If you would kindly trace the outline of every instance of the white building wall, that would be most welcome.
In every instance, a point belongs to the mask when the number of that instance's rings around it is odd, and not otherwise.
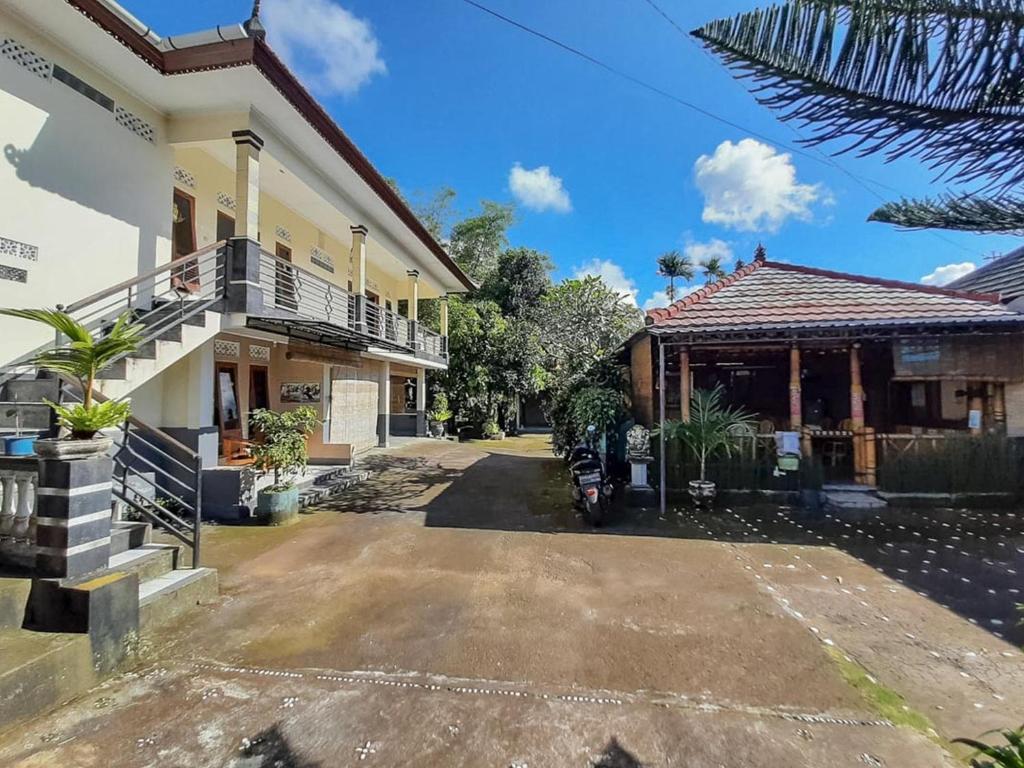
[[[37,307],[65,305],[99,291],[169,259],[170,247],[173,155],[165,140],[164,119],[105,78],[0,11],[0,43],[9,54],[0,57],[0,201],[0,307]],[[153,130],[153,142],[120,124],[113,113],[52,76],[45,77],[47,62],[58,64],[114,101],[117,108],[125,109]],[[11,330],[0,335],[0,362],[6,362],[52,339],[52,333],[27,321],[9,321]],[[13,40],[41,59],[25,54],[11,58]]]

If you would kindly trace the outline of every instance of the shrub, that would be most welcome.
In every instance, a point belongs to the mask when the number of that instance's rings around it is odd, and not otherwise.
[[[497,437],[501,430],[496,420],[494,418],[485,420],[482,426],[482,433],[484,437],[489,438]]]
[[[971,768],[1024,768],[1024,725],[1014,730],[1007,730],[1000,732],[1007,745],[993,745],[978,740],[962,738],[953,740],[954,743],[961,743],[976,750],[970,762]],[[996,733],[991,731],[987,733]]]
[[[253,428],[263,434],[262,441],[252,447],[251,452],[257,467],[263,472],[273,472],[274,484],[269,491],[283,491],[293,486],[292,477],[305,469],[308,459],[306,439],[320,421],[315,410],[309,406],[301,406],[293,410],[277,412],[266,409],[258,409],[252,413],[250,422]]]
[[[449,407],[449,403],[446,393],[439,392],[434,396],[432,408],[427,412],[427,418],[431,421],[439,422],[443,423],[447,422],[452,418],[453,414]]]

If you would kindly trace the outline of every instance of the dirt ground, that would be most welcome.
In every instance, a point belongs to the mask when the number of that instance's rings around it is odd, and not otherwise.
[[[221,569],[222,598],[154,637],[143,663],[82,699],[0,737],[0,764],[20,766],[341,766],[729,766],[938,766],[955,764],[939,745],[944,738],[1015,724],[1024,710],[1022,658],[1016,648],[835,547],[761,541],[753,519],[722,510],[714,523],[687,513],[659,521],[651,511],[624,518],[598,534],[585,528],[569,507],[561,468],[540,436],[491,443],[414,442],[366,460],[376,471],[369,481],[286,529],[215,527],[204,534],[205,563]],[[718,524],[731,517],[744,540],[719,535]]]

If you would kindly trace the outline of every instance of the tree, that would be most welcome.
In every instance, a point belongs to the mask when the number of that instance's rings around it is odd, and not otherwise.
[[[743,77],[752,80],[757,100],[779,113],[781,119],[812,127],[811,146],[841,140],[860,156],[882,153],[889,161],[901,157],[917,157],[946,181],[977,186],[974,194],[956,193],[883,205],[869,218],[907,228],[942,228],[981,232],[1024,232],[1024,197],[1014,191],[1024,180],[1024,59],[1021,55],[1024,6],[1017,0],[789,0],[781,5],[711,22],[692,33]]]
[[[675,279],[680,278],[684,279],[688,282],[694,278],[693,266],[689,258],[681,254],[676,249],[663,254],[658,258],[657,263],[659,268],[658,272],[660,276],[668,278],[669,284],[666,290],[666,295],[670,303],[675,300]]]
[[[698,264],[704,272],[705,284],[709,285],[714,282],[725,277],[725,272],[722,266],[720,257],[710,257],[702,261]]]
[[[481,204],[481,214],[460,221],[452,227],[449,240],[449,252],[458,265],[474,280],[480,283],[496,268],[500,253],[508,246],[507,231],[515,221],[513,206],[484,200]]]
[[[632,334],[642,326],[642,313],[633,305],[627,303],[597,276],[588,276],[578,279],[568,279],[553,287],[541,301],[539,312],[542,319],[538,329],[540,346],[545,356],[547,369],[564,379],[608,356]]]
[[[449,187],[442,187],[424,199],[420,197],[412,206],[413,210],[431,235],[439,242],[443,243],[446,239],[451,220],[454,215],[453,205],[456,197],[456,191]]]
[[[504,251],[499,255],[496,267],[485,279],[480,291],[480,296],[491,300],[498,304],[504,314],[509,317],[524,317],[538,306],[541,299],[551,287],[550,273],[553,269],[553,264],[547,255],[529,248],[512,248]]]

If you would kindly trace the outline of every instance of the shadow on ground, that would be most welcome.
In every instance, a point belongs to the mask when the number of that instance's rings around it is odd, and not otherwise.
[[[451,446],[449,457],[382,454],[371,457],[363,464],[375,472],[374,480],[327,507],[349,513],[422,512],[425,526],[535,532],[632,535],[713,540],[740,543],[779,543],[837,548],[1000,637],[1019,644],[1024,642],[1024,629],[1018,624],[1024,559],[1024,516],[1014,510],[922,510],[890,508],[874,514],[813,512],[772,504],[697,512],[686,506],[673,506],[663,517],[656,508],[627,508],[619,501],[608,524],[599,530],[587,526],[571,504],[567,470],[560,459],[536,450],[537,438],[527,438],[530,451],[517,451],[515,439],[496,449],[485,443]]]

